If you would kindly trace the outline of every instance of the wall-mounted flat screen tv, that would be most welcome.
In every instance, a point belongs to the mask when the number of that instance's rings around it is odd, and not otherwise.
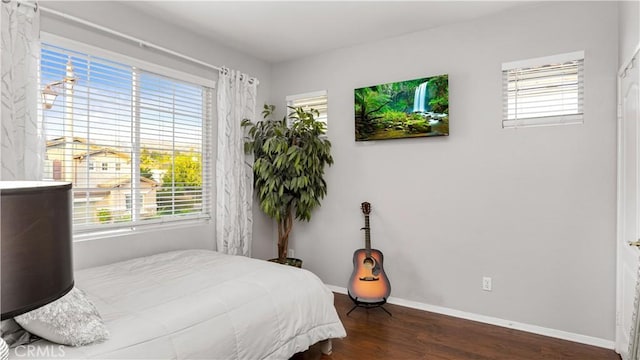
[[[448,75],[441,75],[378,85],[355,89],[355,135],[356,141],[360,141],[437,136],[449,136]]]

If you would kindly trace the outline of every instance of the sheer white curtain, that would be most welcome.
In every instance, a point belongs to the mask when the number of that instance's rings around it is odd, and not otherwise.
[[[42,172],[42,160],[44,152],[44,138],[41,125],[38,118],[37,105],[39,100],[38,81],[38,66],[40,49],[39,38],[39,25],[40,19],[35,2],[25,2],[19,5],[16,0],[12,0],[8,3],[2,2],[0,26],[1,30],[1,135],[1,161],[2,167],[0,179],[5,180],[41,180]]]
[[[640,360],[640,268],[637,275],[635,299],[634,300],[633,314],[630,332],[629,341],[628,356],[627,360]]]
[[[217,89],[218,127],[217,138],[216,185],[216,231],[217,251],[229,254],[250,256],[252,232],[253,174],[251,164],[246,161],[244,150],[244,133],[241,127],[241,120],[246,119],[254,120],[256,103],[257,80],[237,71],[225,69],[220,72]]]
[[[638,329],[639,329],[638,321],[640,320],[638,317],[638,284],[636,284],[636,294],[634,304],[634,308],[631,328],[630,331],[628,353],[628,360],[636,360],[640,359],[639,346],[640,342]]]

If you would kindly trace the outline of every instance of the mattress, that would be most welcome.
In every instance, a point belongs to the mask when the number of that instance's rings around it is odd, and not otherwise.
[[[106,342],[80,347],[61,347],[43,340],[31,344],[43,349],[32,354],[67,358],[188,359],[286,359],[321,340],[345,337],[346,333],[333,305],[333,294],[314,274],[306,270],[250,258],[226,255],[206,250],[187,250],[164,253],[75,272],[76,286],[86,292],[102,316],[111,335]],[[19,358],[14,350],[12,357]]]

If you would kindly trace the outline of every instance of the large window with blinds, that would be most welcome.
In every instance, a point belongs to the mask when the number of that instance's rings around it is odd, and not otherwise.
[[[584,51],[570,53],[507,63],[502,65],[503,83],[503,127],[507,128],[512,127],[570,124],[579,124],[583,122],[584,76]]]
[[[46,140],[46,155],[43,172],[45,179],[68,181],[73,183],[73,223],[75,233],[155,224],[166,222],[208,217],[210,212],[211,171],[210,158],[210,127],[214,95],[211,87],[165,75],[136,64],[132,64],[48,43],[42,43],[40,77],[43,93],[42,117]]]

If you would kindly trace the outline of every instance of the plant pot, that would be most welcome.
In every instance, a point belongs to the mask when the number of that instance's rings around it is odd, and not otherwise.
[[[281,264],[284,264],[300,268],[302,267],[302,260],[297,258],[293,258],[287,257],[284,262],[284,263]],[[281,263],[277,257],[272,259],[267,260],[271,262]]]

